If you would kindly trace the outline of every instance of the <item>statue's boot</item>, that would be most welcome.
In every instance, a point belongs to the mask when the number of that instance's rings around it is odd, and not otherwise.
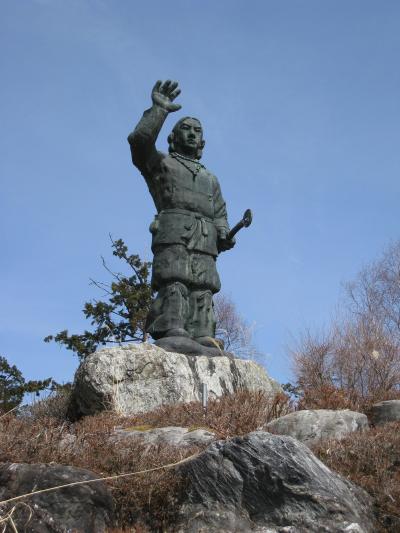
[[[190,337],[185,327],[189,310],[188,295],[188,291],[185,285],[179,282],[173,282],[161,288],[158,293],[151,307],[146,323],[146,331],[155,339],[159,339],[165,337]]]
[[[223,350],[224,348],[224,342],[222,339],[218,339],[208,336],[204,336],[200,337],[196,337],[194,340],[200,344],[207,347],[216,348]]]

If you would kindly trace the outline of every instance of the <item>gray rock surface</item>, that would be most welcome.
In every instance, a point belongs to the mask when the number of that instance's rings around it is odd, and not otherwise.
[[[168,426],[170,427],[156,428],[146,430],[124,429],[117,428],[111,439],[118,441],[136,439],[140,439],[147,444],[151,445],[168,444],[166,445],[186,447],[194,445],[198,446],[207,445],[216,439],[215,434],[203,428],[191,430],[189,428]]]
[[[262,390],[272,395],[282,390],[277,382],[270,378],[262,367],[253,361],[237,359],[226,357],[190,356],[178,353],[167,352],[161,348],[151,344],[143,343],[103,349],[89,356],[82,362],[75,375],[73,398],[70,414],[72,418],[96,413],[106,409],[111,409],[125,415],[148,411],[164,404],[197,401],[201,399],[201,383],[207,383],[210,398],[241,389]]]
[[[73,531],[77,533],[104,533],[108,527],[113,525],[113,500],[105,483],[100,482],[89,484],[84,484],[36,495],[23,500],[20,504],[9,504],[1,509],[1,515],[5,515],[12,506],[17,505],[12,517],[19,532],[26,531],[30,533],[65,533]],[[0,501],[38,490],[74,482],[98,478],[90,471],[69,466],[53,464],[45,464],[5,463],[0,465]],[[30,510],[32,514],[29,520]]]
[[[310,445],[322,439],[340,439],[352,432],[362,430],[368,428],[368,420],[366,415],[356,412],[348,410],[333,410],[322,409],[318,410],[305,410],[297,411],[273,420],[266,425],[266,429],[272,433],[291,436],[304,443]]]
[[[387,400],[374,404],[371,409],[370,414],[370,419],[373,425],[380,425],[389,422],[400,421],[400,400]]]
[[[187,481],[186,490],[180,505],[177,526],[172,530],[188,533],[206,531],[222,533],[252,531],[275,533],[311,533],[355,531],[365,533],[376,531],[371,513],[371,500],[365,492],[330,470],[312,454],[306,446],[291,437],[274,435],[259,431],[227,441],[218,441],[212,444],[196,458],[180,467],[180,471]]]

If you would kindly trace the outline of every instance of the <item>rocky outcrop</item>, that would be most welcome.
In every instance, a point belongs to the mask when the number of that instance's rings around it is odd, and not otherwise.
[[[89,484],[83,484],[35,495],[23,500],[5,506],[0,510],[3,517],[16,505],[12,518],[19,532],[26,531],[30,533],[65,533],[72,531],[79,533],[104,533],[108,527],[113,525],[113,500],[104,482],[96,482]],[[5,463],[0,466],[0,501],[43,489],[80,481],[85,481],[97,478],[94,474],[86,470],[73,467],[54,464],[15,464]],[[11,526],[7,530],[12,531]]]
[[[176,427],[170,426],[166,427],[149,429],[127,429],[117,428],[114,433],[110,438],[110,442],[128,442],[134,439],[139,439],[149,446],[158,445],[178,446],[182,447],[195,446],[204,446],[210,443],[216,439],[215,434],[203,428],[192,429],[181,427]]]
[[[170,525],[165,531],[191,533],[206,531],[222,533],[248,531],[271,533],[328,533],[342,532],[371,533],[375,530],[371,513],[371,500],[365,492],[331,471],[318,460],[307,447],[293,438],[259,431],[230,440],[213,442],[200,454],[176,467],[176,472],[184,479],[184,491],[179,493]],[[32,496],[15,506],[12,517],[18,531],[34,533],[103,533],[114,526],[112,497],[102,481],[89,484],[76,485]],[[54,464],[6,464],[0,465],[0,501],[33,491],[66,484],[94,479],[95,475],[87,470]],[[179,444],[185,435],[192,433],[182,428],[159,428],[149,446],[167,441]],[[16,502],[0,507],[0,515],[3,520]],[[137,438],[128,433],[120,439]],[[150,519],[142,516],[144,523]],[[121,431],[113,435],[118,438]],[[107,442],[105,449],[113,443]]]
[[[373,405],[370,411],[370,417],[371,423],[375,425],[379,425],[384,424],[388,422],[400,421],[400,400],[389,400],[385,401],[382,401]]]
[[[303,410],[291,413],[270,422],[266,425],[266,429],[276,434],[291,436],[304,443],[310,445],[322,439],[340,439],[352,432],[367,429],[368,427],[368,421],[367,416],[361,413],[348,410],[334,410],[321,409],[317,410]]]
[[[262,390],[272,395],[281,390],[280,386],[268,376],[261,366],[252,361],[227,357],[191,356],[178,353],[167,352],[163,349],[151,344],[143,343],[103,349],[92,354],[83,361],[77,371],[75,377],[73,396],[70,412],[72,418],[96,413],[106,409],[111,409],[125,415],[152,410],[160,405],[201,400],[201,383],[207,383],[209,397],[216,397],[242,389],[255,390]]]
[[[318,460],[306,446],[290,437],[273,435],[266,432],[254,432],[242,437],[237,437],[231,440],[215,442],[196,458],[179,468],[187,483],[179,511],[178,526],[172,530],[188,533],[203,531],[219,532],[248,531],[310,533],[356,531],[360,533],[367,533],[375,531],[371,514],[371,501],[366,493],[330,470]]]

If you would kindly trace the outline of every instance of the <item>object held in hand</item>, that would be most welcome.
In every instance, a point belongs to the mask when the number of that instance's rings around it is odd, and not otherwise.
[[[252,211],[248,208],[244,213],[242,220],[233,227],[227,236],[227,240],[231,240],[243,227],[248,227],[251,225],[253,216],[252,215]]]

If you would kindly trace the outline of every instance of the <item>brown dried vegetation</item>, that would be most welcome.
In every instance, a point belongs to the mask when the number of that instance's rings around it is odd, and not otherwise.
[[[102,477],[140,471],[177,462],[186,457],[201,450],[196,447],[182,449],[165,445],[147,447],[138,440],[109,445],[108,439],[113,432],[115,425],[120,425],[120,420],[112,414],[106,413],[92,417],[88,417],[73,425],[61,424],[53,419],[42,418],[37,421],[16,418],[11,416],[5,417],[0,421],[0,462],[48,463],[52,462],[84,468],[92,471]],[[140,475],[124,478],[110,482],[110,486],[115,500],[118,524],[133,524],[140,520],[144,521],[149,520],[155,528],[160,527],[171,518],[174,507],[173,503],[181,482],[174,474],[172,470],[161,470]]]
[[[206,414],[199,403],[183,404],[167,406],[145,414],[128,417],[121,417],[113,413],[104,413],[84,418],[76,423],[61,422],[59,418],[45,417],[45,404],[33,410],[33,416],[16,417],[13,413],[0,419],[0,462],[48,463],[52,462],[86,468],[96,473],[101,477],[145,470],[151,468],[175,463],[191,455],[201,452],[201,447],[182,448],[165,445],[148,446],[138,439],[121,442],[110,445],[109,440],[116,426],[125,428],[141,426],[162,427],[174,425],[193,428],[206,427],[217,434],[218,438],[227,438],[261,428],[265,422],[288,411],[290,404],[286,395],[278,395],[272,399],[264,394],[245,391],[210,401]],[[184,488],[184,481],[175,474],[174,469],[166,469],[111,481],[110,486],[115,500],[118,523],[121,527],[134,527],[136,532],[145,532],[151,523],[151,531],[162,530],[173,517],[176,499]],[[54,413],[54,401],[49,404],[50,413]],[[57,405],[56,413],[60,412]]]
[[[372,428],[368,431],[351,434],[341,441],[325,441],[313,447],[313,452],[330,468],[338,472],[343,476],[366,490],[374,498],[374,510],[382,532],[397,533],[400,529],[400,422],[392,422],[376,428]]]
[[[0,419],[0,462],[55,462],[89,469],[102,477],[124,473],[141,471],[150,468],[174,463],[193,454],[201,452],[202,447],[182,448],[163,445],[149,447],[137,440],[107,446],[105,454],[105,444],[116,426],[127,428],[135,426],[163,427],[172,425],[195,428],[205,427],[215,432],[218,438],[228,438],[259,429],[269,420],[288,413],[293,407],[285,395],[278,395],[272,399],[261,393],[242,392],[210,401],[206,414],[199,403],[183,404],[162,407],[149,413],[124,418],[112,413],[104,413],[91,417],[87,417],[73,424],[54,418],[45,416],[45,405],[41,406],[38,417],[16,417],[13,413]],[[382,531],[394,533],[400,528],[400,423],[392,423],[361,433],[355,433],[340,441],[324,441],[312,450],[326,465],[365,489],[374,497],[376,515]],[[115,501],[119,528],[112,533],[162,531],[173,519],[177,500],[185,484],[171,468],[109,482]],[[343,398],[331,399],[333,407],[340,404]],[[327,399],[330,392],[325,391]]]
[[[243,390],[234,394],[226,395],[219,399],[209,401],[206,413],[199,402],[165,406],[159,408],[151,412],[136,416],[135,420],[138,425],[148,424],[153,427],[178,426],[193,428],[204,427],[215,433],[218,438],[225,439],[238,435],[242,435],[263,427],[265,423],[273,419],[286,414],[292,410],[291,402],[286,394],[277,394],[272,398],[264,392],[251,392]]]

